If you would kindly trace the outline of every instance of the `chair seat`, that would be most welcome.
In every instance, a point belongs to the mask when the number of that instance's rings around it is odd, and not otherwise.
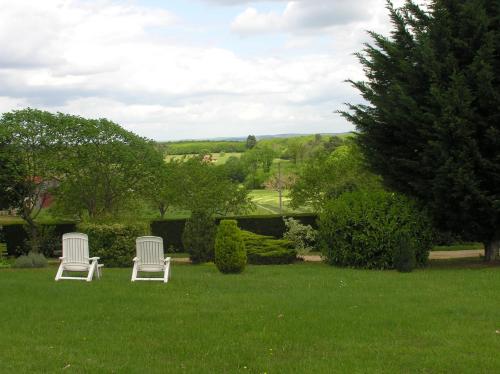
[[[164,265],[150,264],[138,264],[138,271],[145,272],[160,272],[164,271],[165,267]]]
[[[63,266],[65,270],[72,271],[88,271],[90,267],[90,264],[72,263],[63,263]]]

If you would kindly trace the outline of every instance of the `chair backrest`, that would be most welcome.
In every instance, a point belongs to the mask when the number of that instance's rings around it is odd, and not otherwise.
[[[89,264],[89,256],[88,235],[81,233],[65,233],[62,238],[62,254],[64,258],[64,262],[75,263],[80,263]]]
[[[163,240],[161,237],[151,236],[143,236],[136,239],[136,251],[138,259],[141,264],[150,265],[155,265],[162,264],[164,260]]]

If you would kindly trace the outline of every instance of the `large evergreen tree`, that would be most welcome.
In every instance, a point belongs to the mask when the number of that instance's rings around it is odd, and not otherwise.
[[[486,259],[490,261],[498,257],[500,240],[500,0],[430,0],[425,9],[408,0],[400,10],[387,3],[394,28],[389,38],[372,32],[374,43],[366,47],[358,56],[364,68],[367,80],[353,83],[367,103],[351,106],[344,116],[357,126],[359,143],[374,171],[382,176],[389,187],[418,199],[429,209],[439,227],[485,243]]]

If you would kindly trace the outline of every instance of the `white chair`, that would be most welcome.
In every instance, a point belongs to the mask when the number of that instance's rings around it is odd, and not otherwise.
[[[62,257],[60,257],[61,262],[55,278],[56,282],[61,279],[80,280],[85,280],[89,282],[93,279],[94,273],[97,273],[97,277],[101,278],[101,269],[104,265],[98,264],[99,257],[89,257],[88,235],[81,233],[68,233],[63,235],[62,240]],[[76,272],[86,272],[88,273],[86,277],[79,277],[63,276],[63,271]]]
[[[171,258],[169,257],[164,258],[163,241],[162,237],[148,236],[144,236],[136,239],[136,257],[133,259],[134,263],[131,281],[162,281],[167,284],[169,278],[170,262]],[[163,277],[150,278],[138,277],[138,272],[162,272],[164,273]]]

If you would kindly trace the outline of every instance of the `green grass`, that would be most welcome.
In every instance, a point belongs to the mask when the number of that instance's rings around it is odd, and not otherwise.
[[[256,210],[250,213],[253,214],[258,215],[279,214],[279,199],[277,191],[269,190],[253,190],[249,193],[252,200],[256,205]],[[289,205],[288,191],[285,190],[283,200],[283,213],[300,213],[311,212],[311,210],[306,207],[298,209],[292,209]]]
[[[334,268],[323,264],[302,264],[286,266],[250,266],[242,275],[220,275],[213,265],[194,266],[173,264],[171,283],[129,283],[130,269],[104,269],[104,279],[90,283],[69,281],[53,282],[55,268],[35,270],[0,270],[0,373],[36,372],[43,373],[65,371],[73,373],[94,372],[139,373],[143,372],[160,373],[292,373],[496,372],[500,366],[500,335],[495,331],[500,329],[500,273],[497,268],[478,266],[471,269],[429,269],[403,274],[392,271],[364,271]]]

